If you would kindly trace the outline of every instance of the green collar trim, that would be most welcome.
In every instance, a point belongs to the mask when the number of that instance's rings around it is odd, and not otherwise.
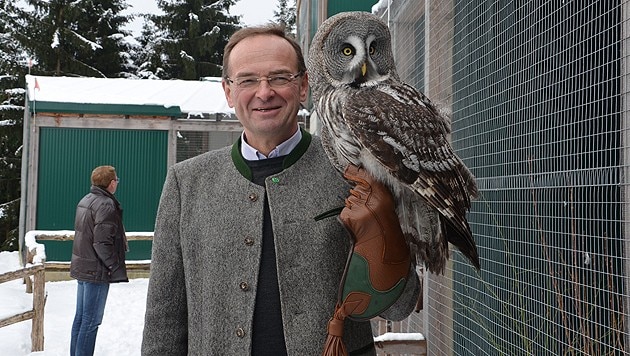
[[[307,150],[312,140],[312,137],[310,133],[301,128],[300,129],[302,133],[302,138],[295,148],[283,159],[283,169],[286,169],[296,163],[304,154]],[[253,177],[251,170],[244,159],[241,154],[241,137],[233,144],[231,151],[231,157],[236,169],[237,169],[242,176],[251,181]]]

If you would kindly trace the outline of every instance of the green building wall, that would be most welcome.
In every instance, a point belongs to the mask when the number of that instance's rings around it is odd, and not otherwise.
[[[335,1],[329,0],[327,8],[328,17],[341,12],[354,11],[364,11],[371,12],[372,7],[379,1],[375,0],[370,0],[372,1],[364,0],[339,0]]]
[[[87,129],[61,128],[41,128],[39,147],[39,161],[37,191],[36,230],[74,230],[74,219],[76,206],[79,201],[90,190],[90,176],[94,167],[101,165],[111,165],[115,167],[120,180],[116,195],[123,208],[123,221],[127,232],[140,232],[153,231],[158,204],[167,169],[167,151],[168,131],[145,130]],[[56,241],[45,241],[47,259],[51,261],[70,261],[72,243]],[[151,259],[151,241],[131,241],[127,259],[134,260]]]
[[[341,12],[354,11],[364,11],[371,12],[372,7],[379,1],[375,0],[328,0],[326,9],[327,13],[326,16],[329,17]],[[307,3],[309,7],[307,12],[310,16],[309,39],[312,39],[318,28],[318,20],[319,16],[318,11],[318,1],[311,1]],[[307,19],[303,17],[299,21],[304,21]]]

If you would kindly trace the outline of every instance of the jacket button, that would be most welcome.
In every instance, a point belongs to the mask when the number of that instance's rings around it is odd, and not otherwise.
[[[250,193],[248,197],[251,202],[256,202],[258,199],[258,197],[256,193]]]
[[[252,246],[254,244],[254,240],[251,238],[245,238],[244,243],[248,246]]]
[[[245,332],[243,328],[239,327],[240,328],[237,328],[235,332],[236,334],[239,338],[243,338],[245,336]]]
[[[249,286],[247,282],[241,282],[239,286],[242,291],[247,291],[249,290]]]

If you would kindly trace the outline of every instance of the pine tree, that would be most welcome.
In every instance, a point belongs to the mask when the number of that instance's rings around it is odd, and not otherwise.
[[[26,23],[21,32],[15,35],[23,47],[36,59],[40,73],[51,75],[72,75],[102,77],[116,77],[125,76],[133,68],[129,66],[128,55],[129,46],[125,41],[125,36],[130,36],[129,32],[121,28],[130,20],[130,16],[123,16],[119,13],[128,6],[124,0],[84,0],[80,1],[60,0],[28,0],[31,10],[27,12]]]
[[[22,119],[24,108],[24,89],[18,85],[23,84],[24,80],[19,80],[24,76],[2,76],[0,80],[0,250],[18,250],[18,234],[20,202],[20,190],[22,139]]]
[[[143,79],[159,79],[167,76],[162,67],[162,58],[158,52],[158,40],[164,37],[157,28],[156,24],[151,20],[152,15],[144,15],[145,19],[142,29],[141,34],[137,39],[139,43],[138,50],[133,52],[133,60],[137,65],[136,77]]]
[[[125,37],[131,35],[120,29],[129,19],[118,14],[128,5],[119,0],[95,1],[29,0],[27,5],[22,1],[19,8],[15,0],[0,0],[0,225],[0,250],[18,250],[22,142],[25,93],[25,75],[30,72],[31,57],[36,64],[33,68],[34,74],[105,76],[112,77],[123,76],[130,71],[135,71],[125,51],[127,47]]]
[[[296,0],[279,0],[278,5],[277,11],[274,11],[274,17],[275,21],[279,23],[284,25],[287,33],[291,33],[295,38],[296,34],[296,17],[297,13],[296,8]]]
[[[20,27],[19,20],[21,15],[19,8],[15,7],[13,1],[0,0],[0,74],[6,75],[16,70],[19,66],[20,61],[26,60],[19,43],[14,37],[12,29],[16,27]]]
[[[0,0],[0,54],[0,251],[7,250],[18,250],[20,196],[22,126],[24,106],[24,75],[26,71],[27,60],[19,43],[14,37],[14,30],[20,27],[20,22],[24,14],[14,6],[15,2],[11,1]]]
[[[77,4],[83,13],[77,20],[78,28],[77,32],[96,43],[101,48],[86,51],[81,60],[102,72],[107,77],[117,77],[128,76],[127,73],[135,71],[135,67],[128,60],[129,45],[125,41],[126,36],[131,36],[130,31],[122,29],[130,20],[130,16],[121,16],[121,12],[129,6],[122,0],[111,0],[89,1],[82,0]]]
[[[147,71],[165,79],[177,78],[178,79],[197,80],[202,77],[221,75],[223,49],[232,33],[238,29],[239,17],[228,15],[229,7],[235,4],[235,0],[189,0],[185,1],[171,0],[161,0],[158,5],[164,14],[150,16],[151,21],[156,25],[156,31],[150,41],[154,41],[153,51],[149,59],[143,63],[149,65],[142,68]]]

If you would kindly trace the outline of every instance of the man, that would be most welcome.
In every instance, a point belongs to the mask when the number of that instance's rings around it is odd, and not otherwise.
[[[78,203],[75,220],[75,231],[70,269],[70,276],[78,280],[76,311],[71,333],[71,356],[86,356],[93,355],[98,328],[102,321],[110,283],[123,282],[128,282],[125,263],[125,254],[127,247],[125,232],[122,221],[122,209],[120,204],[114,196],[119,183],[115,168],[111,166],[99,166],[94,169],[91,176],[92,185],[89,193]]]
[[[327,324],[335,309],[338,291],[351,241],[343,225],[334,218],[315,220],[316,216],[342,206],[351,187],[328,161],[318,138],[299,128],[297,118],[300,103],[307,99],[308,77],[300,46],[291,38],[286,36],[282,27],[270,25],[239,30],[231,38],[225,49],[223,64],[223,86],[227,100],[245,129],[241,137],[233,146],[206,153],[175,165],[169,169],[159,205],[154,238],[142,351],[142,355],[316,355],[322,353],[327,333]],[[346,321],[343,339],[349,351],[362,355],[374,355],[370,322]],[[417,280],[413,278],[407,285],[408,292],[384,316],[396,319],[403,319],[413,310],[418,292]]]

